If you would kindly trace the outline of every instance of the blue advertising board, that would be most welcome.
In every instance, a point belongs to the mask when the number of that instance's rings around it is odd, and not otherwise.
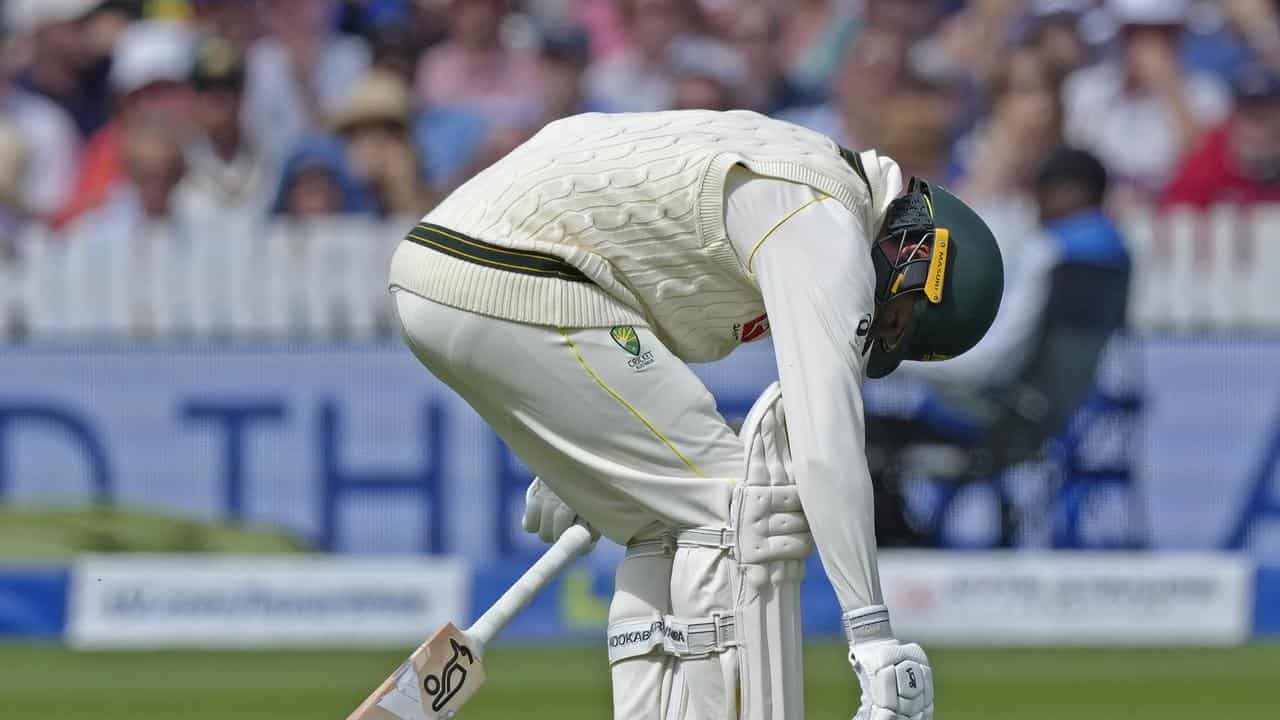
[[[465,403],[430,375],[398,343],[357,346],[169,347],[143,350],[108,346],[12,348],[0,355],[0,500],[18,503],[77,503],[91,499],[206,518],[285,528],[322,550],[367,552],[448,552],[477,560],[536,547],[518,528],[528,473]],[[746,351],[729,364],[702,370],[726,411],[744,414],[752,399],[773,377],[772,357],[766,352]]]
[[[397,342],[362,345],[158,346],[145,350],[104,345],[81,347],[18,346],[0,353],[0,502],[80,504],[92,498],[197,517],[285,528],[319,549],[347,552],[446,552],[479,561],[529,554],[539,543],[518,530],[528,473],[470,408],[424,370]],[[1131,361],[1139,368],[1142,407],[1132,465],[1149,547],[1174,549],[1242,549],[1264,559],[1280,557],[1280,340],[1147,340],[1133,344]],[[695,368],[715,394],[726,417],[741,416],[776,373],[768,344],[744,347],[725,362]],[[869,382],[866,389],[868,408],[919,398],[917,391],[891,383]]]

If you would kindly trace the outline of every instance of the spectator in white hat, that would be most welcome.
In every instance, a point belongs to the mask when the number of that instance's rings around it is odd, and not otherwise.
[[[63,223],[104,202],[124,173],[121,148],[124,136],[130,125],[140,122],[164,124],[180,136],[185,136],[190,126],[191,94],[188,82],[194,57],[196,40],[189,28],[179,23],[166,21],[148,21],[132,24],[116,43],[109,80],[116,99],[116,112],[109,123],[94,134],[86,145],[75,188],[67,206],[58,214],[57,221]]]
[[[1109,0],[1107,7],[1120,25],[1118,56],[1070,75],[1064,87],[1067,142],[1095,153],[1131,199],[1144,199],[1161,189],[1180,156],[1207,127],[1221,120],[1230,109],[1230,96],[1219,80],[1183,69],[1177,51],[1189,8],[1189,0]]]
[[[103,203],[76,219],[66,230],[68,269],[81,281],[66,290],[81,309],[81,321],[88,330],[106,330],[140,337],[170,334],[190,329],[191,309],[196,301],[185,273],[172,271],[176,267],[189,267],[194,259],[194,225],[174,211],[175,192],[185,172],[179,134],[158,115],[136,117],[120,131],[119,154],[121,174]]]

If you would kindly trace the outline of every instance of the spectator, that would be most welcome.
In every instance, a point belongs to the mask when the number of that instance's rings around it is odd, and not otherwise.
[[[70,301],[82,316],[79,322],[89,329],[148,336],[188,327],[189,314],[193,301],[185,286],[186,274],[174,271],[176,267],[189,267],[191,228],[188,219],[174,215],[174,194],[184,172],[180,138],[172,125],[159,115],[140,115],[121,128],[119,149],[122,174],[104,203],[79,217],[68,229],[68,271],[76,280],[69,289]]]
[[[256,146],[275,159],[283,159],[302,138],[324,128],[326,119],[340,106],[370,64],[370,51],[362,40],[337,34],[334,30],[336,7],[334,0],[271,0],[263,10],[264,26],[270,34],[253,44],[247,58],[246,97],[246,128]]]
[[[195,131],[185,150],[188,171],[175,201],[185,214],[215,222],[227,214],[264,215],[269,208],[270,193],[277,184],[277,169],[246,135],[241,124],[245,81],[245,69],[242,56],[233,43],[221,38],[208,38],[201,45],[190,80],[195,95],[193,116]]]
[[[1143,198],[1161,189],[1180,156],[1198,137],[1203,128],[1220,120],[1229,109],[1229,97],[1214,78],[1184,71],[1177,56],[1178,43],[1188,11],[1188,0],[1110,0],[1108,6],[1121,23],[1120,57],[1074,72],[1065,84],[1066,136],[1071,143],[1095,152],[1115,178]]]
[[[681,43],[710,41],[688,37],[688,33],[695,27],[693,6],[690,0],[620,0],[619,10],[626,33],[625,47],[593,65],[587,72],[588,91],[592,96],[600,98],[609,110],[621,112],[666,110],[673,108],[676,94],[675,80],[669,64],[672,48]]]
[[[580,113],[601,110],[600,103],[585,94],[584,75],[589,62],[588,38],[584,32],[573,28],[561,30],[552,29],[543,33],[538,64],[539,88],[541,107],[539,126],[556,119]]]
[[[964,5],[953,0],[860,0],[863,7],[862,18],[865,26],[877,28],[912,38],[924,38],[937,29],[944,10]]]
[[[978,200],[1028,191],[1037,169],[1052,149],[1061,143],[1062,127],[1062,112],[1058,79],[1042,54],[1034,46],[1022,46],[1011,50],[993,77],[990,107],[984,124],[960,147],[963,167],[960,185],[971,199]]]
[[[1058,77],[1064,77],[1086,65],[1090,55],[1090,49],[1083,39],[1079,29],[1083,17],[1090,8],[1090,0],[1038,0],[1033,5],[1032,16],[1029,20],[1028,39],[1049,65],[1051,72]]]
[[[929,42],[919,44],[913,51],[916,71],[936,81],[960,81],[980,86],[988,84],[1002,61],[1016,18],[1024,3],[1014,0],[978,0],[966,4],[963,9],[948,16],[943,22]]]
[[[819,92],[825,89],[833,74],[840,65],[845,49],[853,37],[857,22],[850,3],[843,0],[795,0],[787,4],[786,18],[777,41],[777,50],[780,54],[789,81],[807,92]]]
[[[117,189],[116,197],[128,198],[128,202],[135,202],[143,217],[154,220],[162,219],[171,215],[174,208],[172,200],[185,171],[180,138],[169,124],[154,116],[130,124],[122,139],[121,150],[124,181]]]
[[[1015,251],[1013,247],[1035,227],[1036,220],[1031,190],[1036,172],[1052,150],[1062,143],[1062,113],[1058,82],[1044,56],[1033,46],[1021,46],[1012,51],[996,71],[989,112],[980,126],[957,144],[954,183],[959,194],[978,208],[993,229],[1006,255]]]
[[[740,106],[770,115],[789,109],[817,104],[821,98],[818,93],[803,90],[786,76],[779,42],[782,30],[782,23],[776,8],[763,0],[748,0],[744,5],[734,8],[726,33],[733,48],[742,55],[748,75],[742,90]]]
[[[403,26],[411,22],[414,10],[412,6],[424,4],[409,0],[347,0],[344,10],[348,16],[355,16],[350,23],[371,31],[394,26]]]
[[[99,4],[99,0],[8,0],[3,7],[7,28],[18,35],[28,57],[26,68],[16,83],[23,89],[46,97],[63,108],[72,117],[83,138],[87,137],[107,122],[110,93],[108,81],[109,60],[95,53],[87,29],[86,20]]]
[[[445,190],[455,187],[468,178],[470,173],[483,168],[481,157],[486,153],[486,148],[496,142],[491,138],[492,128],[483,116],[464,108],[426,108],[415,116],[413,132],[415,144],[426,163],[425,171],[428,182],[434,188]]]
[[[83,20],[83,35],[90,56],[105,66],[113,53],[115,45],[124,34],[130,25],[142,18],[142,8],[138,3],[127,0],[99,0],[95,8]],[[184,17],[161,18],[153,13],[151,14],[158,19],[184,20]]]
[[[29,156],[20,131],[8,118],[0,116],[0,268],[13,254],[12,241],[18,229],[25,223],[28,212],[27,203],[23,191],[23,183],[29,164]],[[4,336],[10,325],[7,318],[0,318],[0,336]]]
[[[404,82],[411,85],[414,81],[420,50],[424,45],[420,38],[413,34],[412,30],[402,25],[377,26],[371,33],[369,39],[372,52],[371,69],[394,73]]]
[[[121,146],[125,131],[135,122],[162,123],[180,136],[187,132],[190,120],[191,96],[188,82],[194,56],[195,39],[186,27],[177,23],[162,21],[145,21],[131,26],[116,45],[110,77],[119,110],[113,120],[94,134],[87,143],[73,193],[68,204],[58,215],[58,222],[65,222],[102,203],[110,194],[123,172]]]
[[[586,93],[584,77],[589,57],[588,39],[584,33],[574,28],[544,28],[535,64],[534,113],[530,118],[496,118],[476,108],[458,104],[429,106],[416,118],[414,131],[416,142],[427,162],[427,175],[431,184],[440,189],[451,188],[503,155],[548,122],[571,114],[604,109],[600,101]]]
[[[419,63],[417,77],[417,95],[421,104],[433,107],[459,106],[477,113],[494,125],[529,127],[533,125],[538,111],[536,59],[526,52],[512,49],[504,43],[500,31],[506,0],[448,0],[449,35],[445,41],[428,50]]]
[[[359,184],[347,164],[342,144],[334,139],[317,136],[304,140],[286,162],[272,207],[275,214],[298,218],[314,218],[340,214],[366,214],[375,212],[375,202],[368,190]]]
[[[21,162],[6,166],[6,170],[19,172],[19,192],[8,197],[10,209],[24,216],[28,214],[47,219],[67,202],[74,184],[82,142],[77,127],[65,110],[45,97],[22,89],[13,83],[9,58],[5,56],[0,62],[0,121],[6,125],[6,147],[11,153],[5,157],[10,162],[20,158]]]
[[[682,43],[672,47],[670,67],[675,79],[674,109],[703,109],[725,111],[739,106],[738,98],[746,81],[746,68],[739,55],[725,46],[712,43]]]
[[[246,53],[259,38],[261,29],[258,21],[260,16],[262,2],[258,0],[192,0],[192,8],[194,12],[194,20],[204,35],[221,38],[232,44],[237,52]]]
[[[875,147],[898,162],[904,177],[918,176],[928,178],[943,177],[947,163],[954,115],[954,103],[944,88],[918,83],[894,93],[878,110],[883,116],[883,128]]]
[[[908,45],[905,36],[895,31],[877,26],[872,26],[865,29],[849,50],[833,84],[831,99],[822,105],[783,112],[781,118],[811,128],[830,136],[846,147],[862,149],[881,146],[886,128],[885,106],[890,99],[901,92],[909,80],[906,61]]]
[[[1273,0],[1223,0],[1222,7],[1238,36],[1242,38],[1257,59],[1275,70],[1280,71],[1280,9]]]
[[[409,133],[410,99],[409,89],[397,75],[384,71],[373,71],[359,82],[348,102],[338,113],[334,122],[335,129],[346,142],[346,162],[356,181],[368,186],[380,214],[420,217],[434,204],[434,198],[425,185],[422,165],[419,161]]]
[[[1204,208],[1217,204],[1247,205],[1280,202],[1280,74],[1269,68],[1259,65],[1244,68],[1233,81],[1237,108],[1229,119],[1206,135],[1199,144],[1186,155],[1176,171],[1162,198],[1165,205]]]

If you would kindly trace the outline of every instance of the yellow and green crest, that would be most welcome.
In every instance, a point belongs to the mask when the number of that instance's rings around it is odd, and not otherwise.
[[[641,350],[639,338],[633,326],[625,325],[627,326],[614,326],[610,331],[610,335],[617,345],[627,352],[634,356],[638,356]]]

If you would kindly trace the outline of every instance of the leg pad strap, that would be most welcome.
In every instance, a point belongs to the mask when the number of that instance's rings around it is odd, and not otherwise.
[[[624,621],[611,624],[607,631],[607,650],[610,664],[656,651],[679,658],[701,657],[721,653],[736,645],[734,614],[727,612],[723,614],[715,613],[710,617],[690,620],[669,616]]]
[[[673,557],[676,549],[696,547],[733,551],[736,544],[736,535],[733,530],[726,528],[686,528],[665,533],[657,538],[632,542],[627,545],[626,558],[653,556]]]

